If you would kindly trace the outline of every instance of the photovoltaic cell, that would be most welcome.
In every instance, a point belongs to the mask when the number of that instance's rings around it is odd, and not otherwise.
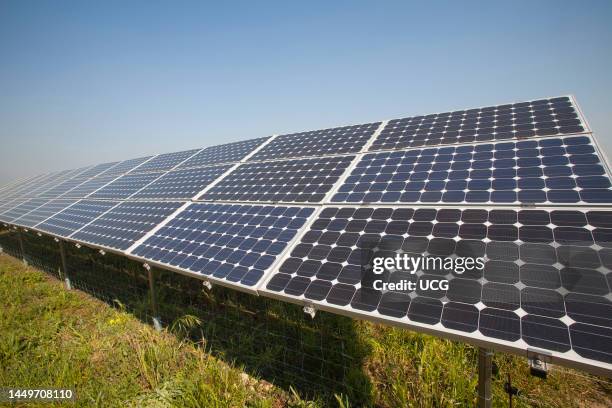
[[[265,138],[260,138],[214,146],[206,148],[179,166],[177,167],[180,169],[207,166],[220,163],[230,163],[240,161],[256,148],[266,141],[270,137],[263,137]]]
[[[127,249],[165,219],[183,204],[179,202],[123,202],[71,236],[70,238],[83,242],[118,250],[123,250]]]
[[[451,329],[468,337],[483,335],[493,342],[500,340],[515,342],[521,339],[531,346],[563,353],[573,350],[581,356],[612,363],[612,326],[610,292],[612,261],[612,212],[591,210],[511,210],[408,208],[376,208],[329,207],[324,210],[266,284],[266,291],[287,299],[299,299],[350,310],[355,313],[398,320],[409,326],[413,323],[444,326],[431,328],[443,334]],[[390,269],[377,276],[369,266],[373,257],[404,255],[431,260],[431,267],[418,269],[414,274],[408,269]],[[446,258],[485,257],[484,268],[460,271],[446,268],[433,260]],[[399,287],[384,291],[373,282],[378,279],[388,283],[415,282],[414,291]],[[420,284],[441,279],[449,279],[448,290],[432,290]]]
[[[589,136],[572,136],[563,138],[554,137],[537,140],[454,146],[368,154],[363,157],[332,199],[333,202],[396,202],[419,203],[612,203],[611,183],[606,170]]]
[[[169,170],[186,160],[201,150],[199,149],[193,149],[191,150],[162,154],[157,156],[142,165],[133,171],[135,173],[152,172]]]
[[[89,198],[102,199],[114,199],[119,200],[126,199],[156,179],[161,176],[164,172],[157,172],[153,173],[141,173],[127,174],[122,176],[101,188],[89,196]]]
[[[380,122],[356,125],[312,131],[289,134],[278,136],[266,146],[248,160],[251,161],[297,157],[320,156],[334,154],[355,153],[360,151],[365,145],[380,125]]]
[[[205,193],[200,199],[204,200],[253,201],[289,202],[320,202],[350,164],[354,156],[300,159],[283,161],[248,163],[242,164]]]
[[[115,201],[108,201],[80,200],[80,201],[34,227],[37,229],[55,235],[63,237],[67,237],[86,225],[119,203]]]
[[[132,254],[147,260],[199,274],[237,286],[254,287],[313,212],[312,208],[277,206],[214,204],[194,203],[181,212],[142,244],[133,250]]]
[[[43,205],[12,221],[11,223],[25,227],[33,227],[63,210],[76,202],[76,199],[55,199]]]
[[[131,198],[136,199],[192,199],[209,184],[227,171],[231,167],[228,165],[220,166],[204,167],[170,171],[137,193]]]
[[[569,96],[518,103],[465,110],[391,120],[370,147],[370,151],[451,144],[500,140],[579,133],[587,130]]]
[[[5,212],[0,214],[0,221],[10,222],[47,203],[50,200],[46,199],[34,198],[35,199],[30,199],[15,207]]]

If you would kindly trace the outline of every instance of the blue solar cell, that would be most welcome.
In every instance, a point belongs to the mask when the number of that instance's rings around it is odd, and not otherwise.
[[[391,202],[434,203],[502,203],[506,204],[527,203],[597,203],[612,202],[612,191],[609,177],[588,136],[572,136],[564,138],[544,139],[534,141],[506,142],[445,148],[432,148],[367,154],[363,157],[332,199],[333,202]],[[573,164],[584,160],[591,164]]]
[[[123,250],[127,249],[184,204],[180,202],[135,202],[123,202],[98,218],[74,234],[70,238],[83,242],[118,250]]]
[[[211,204],[194,203],[181,212],[152,236],[132,251],[132,254],[147,260],[238,285],[252,287],[258,283],[268,269],[314,211],[313,208],[274,206]]]

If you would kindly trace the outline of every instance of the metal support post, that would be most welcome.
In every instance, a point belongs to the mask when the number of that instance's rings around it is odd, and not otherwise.
[[[59,247],[61,259],[62,266],[61,269],[62,274],[65,284],[66,289],[68,290],[72,290],[72,286],[71,284],[70,277],[67,266],[67,259],[65,251],[64,242],[61,240],[57,239],[57,240]]]
[[[149,288],[151,305],[153,316],[152,318],[154,327],[158,331],[162,331],[162,325],[157,301],[157,297],[155,279],[155,274],[152,267],[146,263],[142,266],[148,271]]]
[[[19,229],[17,229],[18,239],[20,247],[21,254],[23,263],[24,263],[27,267],[28,263],[26,258],[25,247],[21,230]]]
[[[492,363],[493,351],[483,348],[479,348],[479,353],[478,360],[479,364],[478,377],[478,408],[492,408],[492,390],[491,386],[492,370]]]

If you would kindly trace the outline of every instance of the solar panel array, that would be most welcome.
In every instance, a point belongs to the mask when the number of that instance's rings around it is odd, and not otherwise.
[[[555,360],[612,374],[612,187],[609,168],[572,97],[562,97],[289,134],[93,166],[89,168],[31,178],[0,189],[0,217],[2,221],[126,255],[148,263],[230,287],[328,311],[383,322],[519,353],[534,349],[552,353]],[[405,255],[423,260],[424,265],[412,272],[391,268],[378,275],[371,266],[375,256],[398,257]],[[449,268],[466,257],[483,259],[483,269]],[[423,283],[448,280],[448,287],[436,291]]]

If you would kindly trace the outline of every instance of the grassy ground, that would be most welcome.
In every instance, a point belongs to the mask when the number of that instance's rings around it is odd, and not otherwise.
[[[284,347],[275,348],[275,338],[259,337],[257,315],[244,317],[245,311],[223,332],[221,324],[208,325],[193,315],[176,319],[166,331],[159,333],[132,315],[78,291],[65,291],[60,282],[5,255],[0,255],[0,386],[25,387],[70,387],[77,391],[77,406],[194,407],[321,407],[325,406],[436,407],[468,406],[475,404],[476,370],[476,350],[469,346],[393,328],[321,314],[314,319],[343,334],[348,333],[350,343],[320,344],[320,353],[343,346],[343,350],[328,357],[349,360],[351,364],[319,365],[309,370],[309,364],[317,359],[316,353],[305,353],[297,360],[285,355],[279,360],[278,353],[288,354]],[[612,385],[610,381],[554,366],[546,381],[529,376],[526,360],[499,354],[495,356],[494,406],[507,406],[507,395],[502,392],[508,373],[523,395],[514,401],[517,407],[612,407]],[[300,334],[286,337],[296,345],[322,339],[333,342],[336,336],[323,337],[310,322],[297,319],[300,309],[270,302],[265,304],[266,313],[276,317],[287,333],[289,325]],[[299,379],[319,370],[320,385],[310,378],[310,386]],[[342,370],[342,386],[336,386],[325,378],[339,378],[337,373],[325,371]],[[196,329],[201,332],[196,344],[187,335]],[[273,368],[283,361],[286,367],[274,376]],[[265,328],[274,333],[273,320],[267,319]],[[338,392],[319,393],[326,386]],[[224,299],[225,310],[230,301]]]

